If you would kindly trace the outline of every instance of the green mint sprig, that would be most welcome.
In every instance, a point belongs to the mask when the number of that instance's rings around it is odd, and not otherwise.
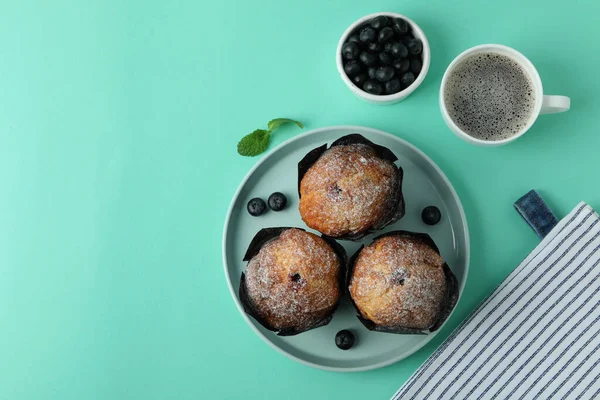
[[[243,137],[238,143],[237,148],[238,153],[243,156],[255,156],[265,151],[268,146],[271,134],[275,129],[284,124],[289,123],[295,123],[300,128],[305,128],[301,122],[286,118],[277,118],[268,122],[268,130],[258,129]]]

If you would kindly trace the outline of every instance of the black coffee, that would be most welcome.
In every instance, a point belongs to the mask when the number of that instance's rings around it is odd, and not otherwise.
[[[531,119],[535,104],[535,95],[532,82],[529,77],[520,65],[509,57],[495,53],[479,53],[471,56],[461,61],[453,70],[447,81],[444,96],[445,105],[451,118],[462,130],[475,138],[492,141],[506,139],[520,132],[528,123]]]

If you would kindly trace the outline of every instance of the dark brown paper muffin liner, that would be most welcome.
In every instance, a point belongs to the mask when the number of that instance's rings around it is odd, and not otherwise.
[[[309,328],[305,329],[294,328],[294,327],[279,329],[272,326],[262,317],[259,311],[253,305],[249,298],[246,286],[245,273],[242,272],[240,281],[239,294],[239,299],[243,306],[245,312],[252,317],[264,327],[269,330],[275,332],[280,336],[290,336],[323,326],[327,325],[331,320],[335,311],[339,305],[339,301],[328,311],[328,315]],[[275,227],[273,228],[262,228],[253,238],[244,256],[243,261],[249,261],[258,254],[261,248],[270,241],[279,237],[284,230],[293,229],[305,230],[301,228],[283,227]],[[343,297],[344,289],[345,275],[347,260],[346,250],[338,243],[334,239],[322,236],[322,237],[332,248],[338,257],[340,264],[339,277],[338,281],[340,290],[340,298]]]
[[[425,330],[398,326],[392,327],[379,325],[363,316],[350,295],[349,287],[353,272],[355,263],[364,246],[363,244],[350,258],[347,265],[345,279],[345,293],[357,312],[357,317],[364,326],[368,329],[374,331],[399,334],[427,334],[438,330],[448,317],[456,305],[459,296],[458,281],[446,263],[442,266],[446,280],[446,288],[444,296],[444,305],[438,314],[435,322],[430,328]],[[429,235],[422,233],[417,233],[399,230],[385,233],[374,238],[373,243],[381,238],[389,236],[404,236],[419,240],[423,242],[433,249],[439,254],[439,249]]]
[[[374,232],[378,231],[402,218],[405,213],[405,204],[402,192],[403,170],[400,166],[396,166],[397,170],[398,189],[393,195],[393,203],[397,207],[391,208],[385,218],[378,224],[362,232],[354,234],[348,234],[334,237],[333,239],[357,241]],[[369,146],[374,149],[378,157],[393,163],[398,160],[392,151],[386,147],[378,145],[365,138],[359,134],[356,133],[344,136],[332,142],[329,148],[336,146],[342,145],[361,144]],[[307,172],[327,149],[327,143],[310,151],[298,164],[298,183],[297,181],[299,199],[301,197],[300,190],[300,186],[302,179]]]

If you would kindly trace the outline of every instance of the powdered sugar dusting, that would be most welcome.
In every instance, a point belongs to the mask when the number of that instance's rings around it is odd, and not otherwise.
[[[391,208],[395,207],[391,202],[395,197],[399,184],[395,165],[389,161],[379,158],[371,147],[363,144],[335,146],[326,151],[305,174],[300,185],[301,197],[299,208],[302,218],[309,227],[331,236],[359,233],[385,222]]]
[[[363,316],[382,326],[427,329],[434,324],[442,308],[445,290],[445,276],[443,270],[443,261],[440,255],[425,243],[410,237],[396,236],[388,236],[380,239],[362,250],[355,264],[349,290],[353,299]]]
[[[254,307],[268,323],[277,329],[293,327],[300,329],[309,329],[329,314],[338,302],[340,295],[338,279],[340,268],[338,257],[327,242],[314,234],[297,229],[288,229],[277,238],[265,244],[256,256],[251,259],[246,270],[246,286],[249,299]]]

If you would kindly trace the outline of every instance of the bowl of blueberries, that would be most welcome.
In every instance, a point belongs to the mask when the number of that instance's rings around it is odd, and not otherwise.
[[[414,21],[398,13],[384,12],[364,16],[349,26],[342,36],[338,44],[336,60],[338,70],[344,82],[359,97],[369,102],[379,104],[390,104],[398,102],[410,95],[423,81],[428,71],[430,63],[430,46],[424,33]]]

